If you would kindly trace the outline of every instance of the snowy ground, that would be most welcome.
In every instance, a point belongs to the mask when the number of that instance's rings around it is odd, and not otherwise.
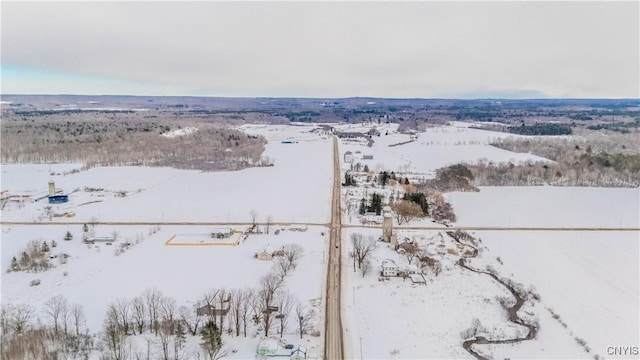
[[[595,354],[608,358],[607,346],[638,346],[639,336],[639,232],[478,232],[485,247],[479,258],[470,260],[470,266],[483,269],[490,264],[502,275],[536,289],[542,300],[531,308],[524,307],[520,313],[530,312],[540,323],[540,330],[535,340],[508,345],[477,345],[475,350],[495,358],[592,358]],[[376,274],[364,277],[351,271],[351,263],[343,258],[346,273],[342,298],[346,316],[347,337],[351,340],[346,351],[354,358],[471,358],[463,348],[460,333],[468,327],[473,317],[479,318],[484,326],[493,330],[493,334],[512,335],[513,324],[507,322],[505,313],[494,298],[505,290],[488,277],[471,273],[452,265],[437,278],[430,276],[427,286],[409,285],[401,279],[379,282]],[[543,187],[485,187],[476,193],[450,193],[444,195],[452,203],[460,226],[575,227],[640,227],[640,194],[638,189]],[[354,160],[376,171],[386,170],[398,173],[413,173],[413,177],[432,177],[435,169],[462,161],[508,161],[545,160],[529,154],[516,154],[489,146],[491,139],[513,135],[470,129],[467,123],[453,123],[454,126],[430,128],[411,143],[391,147],[387,146],[411,140],[410,136],[396,133],[394,125],[376,126],[382,133],[369,148],[365,140],[341,140],[340,152],[353,152]],[[358,225],[357,204],[362,196],[375,191],[388,197],[391,186],[384,188],[343,188],[343,196],[346,201],[344,222]],[[377,274],[382,259],[390,257],[401,263],[402,259],[384,245],[376,251],[373,262]],[[347,232],[370,232],[377,239],[382,231],[352,228]],[[371,126],[349,126],[340,130],[347,131],[367,131]],[[411,225],[435,225],[423,220],[412,221]],[[414,232],[412,236],[429,238],[431,233]],[[362,160],[364,154],[373,155],[374,160]],[[575,338],[586,341],[589,352]],[[349,170],[350,164],[342,163],[343,170]],[[349,199],[355,201],[349,214]]]
[[[12,194],[47,194],[47,182],[53,179],[56,187],[69,194],[69,203],[52,206],[55,213],[75,212],[75,221],[88,221],[93,217],[100,221],[167,221],[246,222],[251,221],[249,213],[254,208],[258,214],[257,221],[264,222],[270,215],[273,222],[296,222],[325,223],[329,221],[329,208],[332,173],[331,141],[307,132],[314,127],[302,127],[288,127],[279,131],[270,131],[262,127],[246,129],[248,133],[261,133],[267,137],[268,143],[264,154],[274,162],[274,167],[253,168],[232,172],[207,172],[180,170],[169,168],[123,167],[99,167],[77,173],[62,175],[74,165],[2,165],[2,190],[7,190]],[[46,200],[27,204],[19,210],[14,204],[9,211],[2,211],[4,221],[32,221],[49,220],[42,209],[47,205]],[[295,144],[281,144],[280,138],[300,138],[300,142]],[[65,221],[65,218],[54,218],[53,221]]]
[[[180,305],[192,306],[207,291],[213,288],[257,287],[260,278],[272,270],[273,262],[256,260],[253,255],[269,245],[275,249],[288,242],[303,245],[304,255],[298,266],[286,279],[287,288],[303,303],[313,303],[318,313],[314,327],[321,331],[323,322],[321,304],[325,276],[324,253],[327,241],[326,227],[310,226],[306,232],[291,231],[289,226],[272,226],[271,234],[251,235],[237,246],[179,246],[187,240],[211,242],[209,234],[220,230],[221,226],[124,226],[97,225],[95,237],[108,237],[117,232],[119,240],[111,243],[82,244],[82,225],[61,225],[68,221],[89,222],[92,218],[101,221],[149,222],[160,221],[251,222],[250,210],[255,209],[258,222],[292,222],[327,223],[330,216],[329,207],[332,178],[332,145],[330,139],[308,132],[315,127],[281,127],[247,126],[244,131],[265,135],[268,141],[265,154],[275,165],[239,171],[206,173],[165,168],[127,167],[101,167],[71,172],[82,167],[77,164],[49,165],[2,165],[2,189],[13,195],[25,194],[47,196],[47,181],[54,180],[56,187],[69,195],[69,203],[52,206],[51,214],[46,214],[47,200],[7,204],[2,211],[2,221],[24,221],[41,223],[32,226],[3,225],[0,251],[2,274],[1,295],[3,304],[28,303],[41,315],[42,304],[53,296],[63,294],[69,302],[82,304],[87,314],[87,325],[92,333],[100,330],[107,305],[119,298],[133,298],[149,288],[157,288]],[[58,246],[51,250],[52,255],[65,253],[71,256],[65,265],[53,260],[56,267],[44,273],[5,272],[13,256],[18,256],[30,239],[42,241],[56,240]],[[226,337],[228,346],[237,350],[230,358],[253,358],[259,340],[254,331],[248,339]],[[308,336],[297,341],[292,320],[286,342],[307,346],[311,359],[322,355],[321,338]],[[122,242],[132,243],[122,254],[114,255]],[[68,230],[73,234],[73,241],[62,240]],[[284,138],[299,141],[293,144],[281,144]],[[28,286],[34,278],[41,281],[40,286]],[[164,245],[173,236],[174,246]],[[67,213],[74,217],[55,217]],[[273,233],[276,229],[282,230],[278,236]]]
[[[325,135],[310,132],[315,126],[244,125],[240,128],[248,133],[264,135],[269,142],[264,155],[274,161],[275,166],[231,172],[206,173],[165,168],[121,167],[98,168],[62,175],[80,165],[2,165],[1,188],[13,194],[46,195],[49,179],[69,194],[70,203],[53,206],[52,214],[74,213],[72,218],[47,216],[44,202],[9,203],[2,211],[2,221],[40,222],[31,226],[3,225],[0,246],[2,303],[27,302],[37,309],[53,295],[64,294],[71,303],[83,303],[91,331],[99,330],[107,305],[118,298],[130,298],[154,286],[181,305],[191,306],[209,288],[256,286],[260,277],[270,271],[272,264],[252,257],[268,244],[275,247],[292,242],[303,245],[306,252],[299,266],[286,279],[289,289],[303,301],[316,300],[324,296],[326,227],[310,226],[307,232],[285,230],[278,235],[252,235],[237,246],[179,246],[187,240],[210,241],[206,235],[222,227],[146,226],[97,226],[95,236],[111,236],[115,230],[120,240],[133,243],[124,253],[114,256],[118,243],[88,246],[81,243],[81,225],[50,225],[70,221],[172,221],[251,222],[250,210],[256,209],[258,221],[290,222],[327,223],[329,218],[332,177],[332,140]],[[607,357],[606,346],[638,346],[638,293],[639,233],[633,232],[477,232],[486,248],[480,257],[469,261],[472,267],[494,266],[503,275],[537,289],[543,299],[526,310],[538,316],[541,326],[536,340],[512,345],[478,346],[479,350],[498,358],[589,358],[596,354]],[[412,285],[400,278],[379,282],[377,273],[381,259],[391,258],[400,263],[407,261],[382,243],[374,254],[373,269],[365,278],[354,272],[347,256],[350,233],[359,232],[378,238],[381,230],[352,228],[344,231],[343,286],[342,293],[346,354],[350,358],[362,358],[472,358],[461,346],[460,332],[469,327],[473,318],[479,318],[489,334],[510,336],[520,330],[510,323],[495,297],[505,294],[505,289],[487,276],[477,275],[454,265],[455,256],[441,255],[445,270],[437,277],[427,274],[427,285]],[[508,226],[639,227],[639,189],[611,189],[524,187],[520,188],[482,188],[479,193],[448,193],[461,226]],[[457,122],[454,126],[430,128],[411,143],[391,147],[387,146],[411,140],[409,135],[395,133],[396,125],[382,125],[372,147],[357,141],[341,140],[341,156],[348,150],[374,156],[373,160],[353,159],[375,170],[393,170],[431,178],[435,169],[462,161],[520,161],[540,158],[493,148],[487,144],[494,138],[513,135],[471,129]],[[11,259],[33,238],[59,243],[52,253],[69,253],[69,261],[46,273],[5,273]],[[238,349],[230,358],[254,358],[258,338],[226,338],[230,347]],[[312,358],[322,354],[321,338],[304,338]],[[403,231],[404,236],[414,237],[428,244],[438,232]],[[367,131],[371,125],[337,125],[339,131]],[[574,340],[582,337],[591,349],[589,354]],[[568,325],[564,328],[548,309],[552,309]],[[323,308],[319,311],[316,327],[322,329]],[[75,236],[72,241],[61,240],[68,230]],[[174,234],[177,246],[164,246]],[[29,287],[30,280],[41,279],[40,286]],[[446,249],[456,246],[445,236]],[[294,343],[295,335],[290,333],[287,339]]]
[[[479,192],[456,192],[447,194],[448,199],[452,202],[457,216],[457,225],[464,226],[558,227],[625,227],[636,228],[640,227],[640,188],[592,188],[540,186],[538,187],[481,187]]]
[[[489,262],[496,257],[500,257],[505,265],[495,265],[501,273],[526,284],[533,284],[540,295],[544,307],[551,309],[568,325],[562,331],[573,339],[583,338],[593,353],[608,358],[607,346],[637,346],[640,338],[640,303],[639,292],[640,276],[638,270],[640,259],[639,232],[493,232],[483,231],[476,234],[490,251],[486,253],[483,260]],[[522,355],[532,358],[549,357],[565,357],[560,353],[542,352],[543,347],[562,338],[547,335],[547,327],[557,330],[558,321],[552,326],[543,326],[536,341],[512,346],[504,345],[496,348],[495,357]]]
[[[412,140],[410,135],[397,133],[397,124],[384,124],[380,125],[352,125],[338,126],[336,130],[348,132],[365,131],[375,126],[382,135],[373,137],[374,143],[372,147],[367,147],[367,141],[362,140],[358,141],[347,139],[342,140],[340,148],[341,154],[350,151],[354,153],[359,150],[360,154],[354,154],[354,163],[359,162],[367,165],[373,171],[380,171],[411,172],[425,174],[432,174],[436,169],[462,162],[476,162],[482,160],[501,162],[518,162],[530,160],[544,161],[546,159],[530,154],[515,153],[490,146],[490,142],[496,139],[507,137],[519,137],[511,134],[473,129],[460,125],[428,128],[425,132],[417,134],[416,141],[397,146],[388,146]],[[361,159],[364,154],[373,155],[373,159],[367,160]],[[349,164],[343,164],[343,168],[348,169]]]
[[[36,226],[4,226],[2,236],[2,270],[8,268],[11,257],[18,254],[30,239],[56,240],[59,246],[51,249],[51,254],[66,253],[70,255],[67,264],[59,264],[54,260],[55,268],[43,273],[11,272],[2,274],[2,300],[4,304],[17,303],[28,303],[38,310],[51,297],[62,294],[72,303],[82,304],[87,312],[87,325],[92,332],[100,329],[107,306],[116,299],[123,298],[131,299],[149,288],[158,288],[167,296],[174,298],[179,305],[193,306],[204,293],[213,288],[230,288],[257,287],[260,278],[271,271],[273,262],[254,259],[254,255],[270,244],[274,249],[291,242],[304,246],[304,255],[297,268],[286,279],[287,288],[303,302],[321,298],[323,293],[324,269],[323,260],[327,237],[320,234],[326,230],[322,227],[310,227],[307,232],[281,231],[279,235],[251,235],[237,246],[164,246],[165,241],[175,234],[204,233],[210,229],[189,227],[166,226],[149,236],[150,227],[123,226],[119,227],[97,226],[96,234],[119,232],[120,241],[112,245],[96,244],[91,246],[82,244],[80,226],[73,227],[49,225]],[[255,336],[246,341],[236,358],[253,357],[258,340]],[[116,257],[115,250],[122,241],[131,241],[132,247]],[[72,241],[61,240],[68,229],[75,235]],[[35,279],[42,280],[39,286],[30,287],[29,282]],[[317,356],[319,349],[319,337],[313,344]],[[295,338],[295,329],[292,325],[290,331]]]

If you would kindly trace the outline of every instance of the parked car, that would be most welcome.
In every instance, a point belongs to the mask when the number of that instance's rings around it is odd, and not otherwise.
[[[284,348],[287,349],[293,349],[294,347],[294,345],[292,344],[286,344]]]

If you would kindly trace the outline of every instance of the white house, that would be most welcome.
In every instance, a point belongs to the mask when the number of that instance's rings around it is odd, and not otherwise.
[[[386,259],[382,261],[381,266],[381,274],[384,276],[398,276],[399,269],[398,265],[392,260],[390,259]]]

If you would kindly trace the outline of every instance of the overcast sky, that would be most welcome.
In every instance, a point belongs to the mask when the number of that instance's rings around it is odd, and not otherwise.
[[[235,96],[348,97],[352,96],[477,98],[482,97],[528,98],[563,97],[640,98],[640,2],[404,2],[188,2],[1,2],[2,94],[39,93]]]

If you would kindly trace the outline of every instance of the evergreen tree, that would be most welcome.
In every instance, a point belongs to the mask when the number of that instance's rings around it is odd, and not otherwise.
[[[41,250],[43,252],[47,252],[51,249],[49,249],[49,245],[48,245],[45,240],[42,245]]]
[[[368,165],[365,165],[363,171],[367,173],[369,172],[369,168]]]
[[[186,332],[184,328],[184,326],[182,322],[178,322],[175,329],[175,334],[174,345],[176,350],[181,350],[183,347],[186,341]]]
[[[17,271],[19,268],[16,257],[14,256],[11,261],[10,266],[11,271]]]
[[[364,215],[365,214],[367,209],[366,204],[366,200],[363,198],[362,198],[360,203],[359,212],[360,215]]]
[[[371,205],[368,209],[369,211],[374,212],[375,212],[377,216],[381,214],[382,206],[382,196],[376,193],[375,193],[371,195]]]
[[[54,240],[52,240],[51,243],[51,247],[57,247],[57,242]]]
[[[64,240],[68,241],[72,240],[73,236],[70,232],[71,231],[67,231],[65,235]]]
[[[409,183],[410,185],[409,180],[407,176],[404,181],[405,186],[406,185],[409,185]]]
[[[222,343],[221,332],[215,322],[209,319],[205,324],[201,330],[200,333],[202,340],[201,346],[210,359],[216,359],[217,354],[219,353],[222,347]]]

